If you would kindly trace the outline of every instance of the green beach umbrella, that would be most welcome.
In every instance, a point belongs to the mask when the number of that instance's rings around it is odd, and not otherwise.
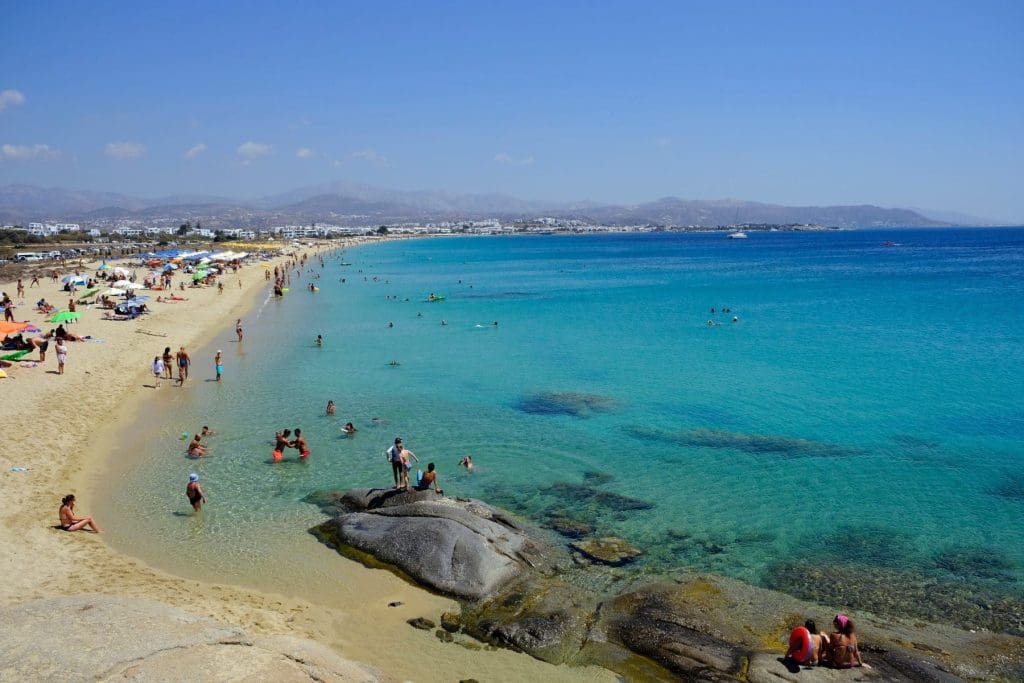
[[[203,272],[198,272],[193,274],[193,280],[196,281],[206,278],[208,274]]]
[[[23,357],[31,352],[31,349],[27,350],[21,350],[6,354],[0,356],[0,361],[16,361]]]
[[[49,322],[56,323],[75,320],[79,318],[81,314],[77,312],[65,311],[61,311],[52,317]]]

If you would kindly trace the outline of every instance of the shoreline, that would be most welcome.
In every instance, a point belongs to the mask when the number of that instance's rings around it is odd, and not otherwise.
[[[316,640],[350,658],[397,676],[431,680],[432,673],[413,663],[395,660],[395,651],[412,648],[431,658],[443,658],[448,668],[435,678],[448,681],[457,676],[499,678],[512,668],[526,676],[544,676],[546,680],[613,679],[610,671],[589,667],[556,667],[507,650],[477,652],[445,645],[428,633],[417,632],[404,623],[408,617],[433,617],[456,603],[379,571],[342,558],[309,537],[299,543],[313,552],[314,545],[339,582],[335,600],[314,601],[297,589],[290,594],[232,583],[222,584],[181,577],[150,565],[110,545],[77,533],[70,537],[51,530],[57,501],[64,492],[79,493],[80,513],[92,514],[103,491],[124,427],[138,424],[141,412],[154,405],[153,401],[135,399],[154,395],[142,385],[150,355],[138,346],[184,345],[194,351],[212,343],[221,332],[233,336],[229,318],[252,314],[267,287],[259,264],[241,269],[248,285],[241,292],[228,286],[222,298],[210,290],[194,290],[207,308],[197,312],[197,302],[163,307],[144,320],[127,323],[102,322],[94,315],[82,316],[83,333],[105,332],[110,325],[123,326],[125,333],[103,345],[72,344],[67,376],[59,379],[37,368],[14,381],[47,385],[32,396],[17,398],[7,416],[14,425],[38,425],[43,434],[15,435],[13,449],[32,454],[22,459],[32,463],[28,472],[17,474],[7,470],[23,462],[10,462],[5,454],[2,491],[12,508],[1,515],[0,545],[5,546],[9,580],[0,594],[0,603],[6,604],[36,598],[94,592],[150,598],[263,633],[291,633]],[[768,639],[789,612],[809,603],[714,576],[736,606],[713,600],[714,622],[730,621],[738,633],[744,629],[761,640],[762,651],[781,645]],[[905,644],[921,643],[962,661],[999,643],[1013,643],[996,633],[990,643],[983,632],[959,644],[966,652],[949,651],[966,631],[937,624],[913,634],[908,622],[898,629]],[[18,477],[37,474],[51,467],[51,491],[34,490],[19,498]],[[857,620],[876,643],[891,644],[894,636],[882,637],[894,621],[867,616]],[[70,386],[86,397],[86,405],[60,404],[61,384],[83,370],[91,372]],[[176,335],[164,341],[135,333],[129,326]],[[96,372],[123,364],[130,369],[121,376],[111,378]],[[405,602],[403,610],[386,609],[386,601]],[[1,380],[5,397],[14,397],[9,380]],[[101,517],[97,520],[109,535],[113,528]],[[181,327],[187,318],[197,318],[194,328]],[[86,351],[98,361],[88,370]],[[818,605],[812,614],[828,613]],[[166,384],[160,391],[178,391]],[[50,356],[45,369],[56,365]],[[183,391],[202,390],[198,385]]]
[[[0,380],[6,419],[17,430],[1,458],[0,493],[7,503],[0,515],[0,542],[7,579],[0,590],[0,605],[7,606],[49,598],[92,594],[151,599],[263,635],[289,634],[325,644],[344,658],[374,667],[383,680],[449,680],[460,677],[496,680],[509,670],[544,680],[615,680],[612,673],[596,667],[557,667],[509,650],[452,648],[404,623],[408,618],[439,615],[455,602],[335,555],[309,537],[309,542],[338,566],[339,593],[372,614],[249,586],[184,578],[153,566],[103,541],[116,533],[115,520],[96,519],[105,535],[54,530],[60,496],[75,491],[80,515],[93,515],[109,474],[108,463],[123,434],[153,403],[147,368],[157,346],[184,346],[194,353],[222,333],[234,334],[232,319],[252,314],[269,288],[261,266],[279,264],[287,258],[279,255],[270,261],[249,265],[226,277],[223,296],[214,288],[186,290],[187,303],[156,304],[152,313],[136,321],[103,321],[97,308],[79,307],[83,315],[71,330],[104,339],[104,343],[70,343],[66,375],[48,374],[57,367],[52,344],[45,362],[34,368],[11,367],[8,378]],[[30,309],[33,296],[62,301],[48,280],[37,288],[26,287],[25,303],[15,309],[15,317],[49,330],[43,315]],[[322,253],[374,242],[377,238],[328,243]],[[422,667],[420,655],[445,663],[445,671]],[[377,641],[362,637],[358,630],[368,624],[376,627]],[[156,391],[179,391],[169,381]],[[387,602],[404,602],[402,609],[388,609]],[[98,263],[84,264],[83,272],[94,271]],[[196,357],[195,367],[205,368],[205,358]],[[198,380],[184,392],[202,390]],[[14,295],[13,281],[1,288]],[[395,653],[422,652],[415,658]],[[298,249],[314,257],[313,248]]]

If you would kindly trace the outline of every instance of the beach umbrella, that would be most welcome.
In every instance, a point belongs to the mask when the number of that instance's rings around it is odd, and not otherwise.
[[[166,271],[170,271],[175,270],[179,267],[178,266],[172,263],[167,263],[169,264],[164,265],[163,270]]]
[[[48,322],[57,323],[76,320],[82,315],[78,312],[62,311],[53,316]]]
[[[30,327],[30,323],[24,322],[0,322],[0,333],[5,335],[25,330]]]
[[[78,275],[69,275],[62,278],[62,282],[66,284],[73,281],[76,285],[83,285],[87,284],[88,280],[86,277]]]
[[[201,280],[206,278],[208,274],[205,272],[197,272],[192,275],[193,281],[196,281]]]
[[[138,289],[144,286],[140,283],[136,283],[126,280],[120,280],[115,282],[112,286],[119,289],[126,290]]]
[[[111,288],[102,293],[103,296],[120,296],[126,294],[126,290],[122,289],[115,288]]]
[[[28,349],[26,350],[21,350],[8,353],[0,356],[0,361],[16,361],[27,355],[31,353],[32,349]]]
[[[113,269],[113,273],[126,279],[131,274],[128,270],[122,267],[116,267]]]

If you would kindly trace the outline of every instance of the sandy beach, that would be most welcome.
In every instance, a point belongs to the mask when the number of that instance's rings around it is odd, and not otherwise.
[[[55,529],[61,496],[74,492],[77,497],[77,515],[91,515],[103,493],[104,459],[122,430],[146,411],[155,391],[203,391],[202,382],[193,382],[181,389],[166,381],[154,391],[149,363],[165,347],[194,349],[214,337],[234,338],[234,322],[268,294],[262,263],[225,276],[223,294],[214,287],[175,292],[189,300],[170,304],[150,299],[152,312],[134,321],[105,321],[101,309],[79,305],[80,318],[69,330],[93,340],[69,343],[66,374],[59,376],[52,342],[45,361],[32,368],[15,362],[0,383],[4,419],[8,426],[7,446],[0,457],[0,495],[4,501],[0,517],[0,554],[6,579],[0,587],[0,606],[45,598],[97,594],[154,600],[260,634],[283,634],[312,639],[350,659],[373,666],[383,680],[533,679],[538,680],[615,680],[605,669],[556,667],[508,650],[472,649],[441,643],[432,632],[415,630],[405,620],[421,616],[435,619],[458,604],[417,588],[384,571],[370,569],[341,558],[309,538],[309,551],[323,553],[336,569],[337,594],[315,604],[307,599],[243,587],[194,581],[173,576],[113,550],[104,540],[117,538],[117,520],[97,519],[104,534],[68,533]],[[15,319],[48,330],[55,326],[33,307],[40,296],[61,308],[68,296],[47,279],[31,289],[27,278],[24,300],[17,299],[15,282],[4,282],[0,288],[15,299]],[[85,263],[81,272],[94,272],[98,263]],[[74,269],[57,268],[63,277]],[[39,358],[35,350],[24,361]],[[203,368],[207,359],[193,359]]]

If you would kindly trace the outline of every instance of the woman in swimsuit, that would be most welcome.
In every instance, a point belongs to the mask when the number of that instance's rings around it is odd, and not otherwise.
[[[83,529],[87,527],[91,529],[96,533],[100,533],[100,530],[94,521],[92,517],[79,518],[74,516],[75,495],[69,494],[62,499],[62,504],[59,510],[60,528],[66,531],[75,531]]]
[[[193,509],[198,513],[201,509],[202,504],[206,502],[205,496],[198,482],[199,476],[195,473],[190,473],[189,478],[189,482],[186,488],[186,494]]]
[[[170,347],[165,347],[162,358],[164,366],[164,370],[167,379],[173,379],[173,356]]]
[[[865,666],[862,659],[853,622],[845,614],[838,614],[832,622],[836,630],[829,638],[832,665],[838,668],[851,668],[855,666]]]
[[[334,415],[336,412],[336,408],[335,404],[332,399],[327,402],[326,413],[328,415]]]

